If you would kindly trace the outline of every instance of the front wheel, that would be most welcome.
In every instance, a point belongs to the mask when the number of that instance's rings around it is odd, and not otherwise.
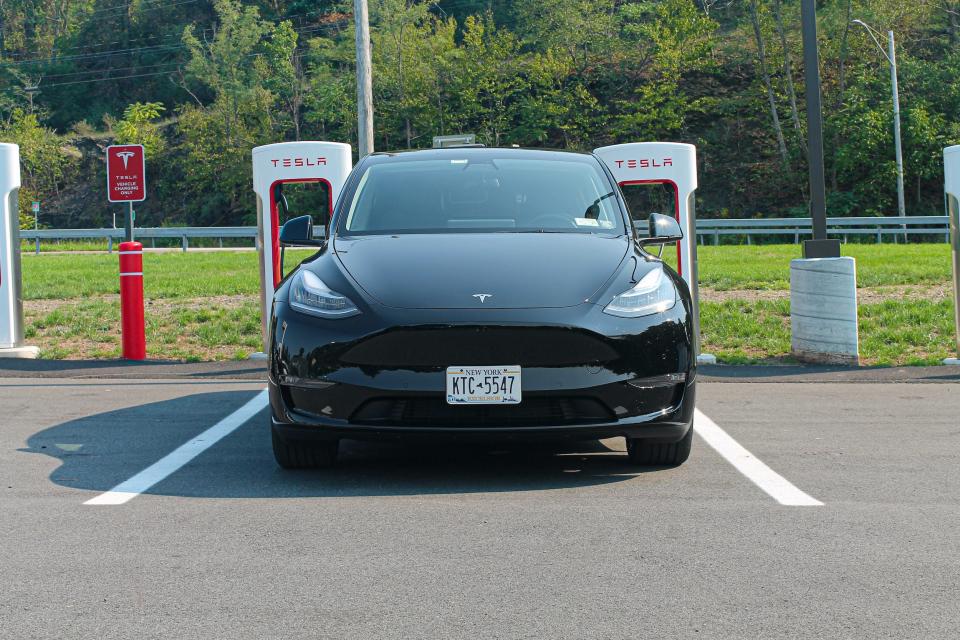
[[[629,462],[634,465],[653,466],[678,466],[687,461],[691,452],[693,436],[692,424],[686,435],[681,440],[671,443],[658,442],[645,439],[626,439]]]
[[[272,440],[274,456],[279,466],[285,469],[316,469],[330,467],[336,462],[339,441],[287,441],[277,432],[276,427],[272,425]]]

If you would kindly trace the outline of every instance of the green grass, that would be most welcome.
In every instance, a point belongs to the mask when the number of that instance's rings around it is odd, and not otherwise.
[[[752,302],[733,300],[721,303],[701,302],[701,320],[702,350],[715,355],[725,363],[737,364],[750,363],[772,358],[781,358],[789,355],[791,338],[789,300]]]
[[[953,300],[915,300],[907,302],[899,300],[889,300],[878,304],[861,305],[859,313],[861,352],[869,363],[884,365],[926,365],[939,364],[944,358],[957,356],[953,349],[955,334]]]
[[[259,291],[257,253],[241,252],[148,253],[144,255],[145,287],[148,297],[167,298],[189,298],[222,295],[254,294]],[[26,254],[22,257],[25,299],[58,299],[118,293],[118,256],[114,254],[40,255]],[[789,259],[799,257],[799,248],[793,245],[708,247],[699,247],[699,270],[701,286],[725,290],[748,289],[789,289]],[[844,245],[843,253],[857,258],[858,286],[933,284],[948,282],[951,278],[949,246],[943,244],[906,245]],[[288,267],[311,254],[310,251],[291,251],[287,261]],[[665,257],[675,260],[675,252],[667,251]]]
[[[64,251],[108,251],[108,242],[105,240],[101,241],[75,240],[68,240],[60,242],[41,241],[41,252]],[[36,246],[34,241],[22,241],[21,248],[24,253],[29,252],[34,253]]]
[[[241,358],[260,348],[258,258],[256,252],[146,253],[144,260],[148,347],[148,357],[196,360]],[[923,298],[923,285],[943,285],[951,280],[948,245],[919,245],[844,245],[843,252],[856,258],[860,287],[920,285],[920,295],[906,298],[893,291],[884,302],[860,305],[861,356],[865,364],[894,365],[934,364],[951,354],[953,343],[953,307],[950,299]],[[44,358],[111,358],[120,356],[119,306],[114,296],[118,291],[118,256],[102,254],[34,255],[23,255],[24,295],[27,301],[27,337],[41,347]],[[719,302],[703,301],[701,308],[704,351],[716,354],[723,363],[789,361],[790,345],[789,299],[734,299]],[[781,290],[789,289],[789,260],[799,256],[799,248],[792,245],[774,246],[708,246],[700,248],[700,277],[703,287],[731,291],[750,289]],[[311,251],[296,251],[287,257],[288,270]]]
[[[189,300],[189,306],[179,307],[175,304],[149,305],[146,311],[147,357],[161,359],[206,360],[241,359],[260,349],[260,313],[256,298],[220,304]],[[51,359],[74,358],[117,358],[121,356],[120,314],[118,302],[114,299],[95,298],[66,303],[50,311],[27,311],[25,337],[41,347],[41,357]]]
[[[143,258],[145,294],[151,298],[191,298],[224,295],[255,294],[259,292],[258,267],[258,256],[255,251],[237,252],[197,252],[145,253]],[[119,293],[119,258],[117,254],[41,255],[28,255],[22,256],[23,293],[26,300],[75,298]],[[290,251],[285,264],[288,270],[299,260],[311,255],[311,251]]]
[[[901,365],[935,365],[953,354],[952,347],[954,343],[953,304],[952,300],[888,300],[882,303],[864,304],[859,307],[860,353],[862,364],[890,366]],[[790,300],[749,301],[733,300],[720,303],[701,302],[701,329],[703,337],[703,351],[713,353],[724,363],[737,364],[790,360]]]
[[[789,289],[789,260],[802,257],[799,245],[762,245],[758,246],[698,246],[698,259],[699,279],[701,286],[724,290],[749,289]],[[842,246],[842,255],[853,257],[857,260],[858,286],[867,287],[886,285],[934,284],[951,280],[950,246],[946,244],[881,244],[847,244]],[[665,250],[664,257],[673,266],[676,262],[676,251]]]

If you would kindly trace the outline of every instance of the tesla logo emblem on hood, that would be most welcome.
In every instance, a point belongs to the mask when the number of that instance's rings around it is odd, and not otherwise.
[[[131,151],[122,151],[115,154],[122,159],[124,166],[125,171],[128,167],[129,159],[135,155],[135,153]]]
[[[487,298],[492,297],[492,294],[483,293],[479,293],[477,294],[473,294],[472,298],[473,297],[478,298],[481,303],[484,303]]]

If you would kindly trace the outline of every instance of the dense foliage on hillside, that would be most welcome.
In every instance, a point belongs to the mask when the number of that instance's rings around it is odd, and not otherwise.
[[[806,215],[805,124],[799,0],[445,0],[371,0],[377,149],[429,147],[433,135],[472,132],[484,143],[583,149],[623,141],[676,140],[698,144],[701,161],[700,216]],[[105,202],[103,148],[114,141],[146,143],[149,152],[150,199],[138,208],[138,224],[250,224],[255,213],[248,165],[252,146],[297,138],[356,142],[352,1],[306,0],[5,0],[0,8],[0,139],[22,145],[25,185],[21,200],[42,199],[44,224],[57,227],[106,225],[112,211]],[[909,214],[937,214],[942,206],[941,147],[960,141],[960,47],[960,0],[830,0],[819,3],[829,206],[831,215],[893,214],[896,204],[888,62],[854,18],[897,32]]]

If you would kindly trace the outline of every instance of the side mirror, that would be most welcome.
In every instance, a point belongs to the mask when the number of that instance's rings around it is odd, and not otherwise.
[[[313,224],[311,216],[307,215],[288,220],[280,229],[279,240],[281,245],[290,246],[321,246],[324,241],[313,238]]]
[[[677,220],[673,217],[657,213],[651,213],[648,220],[649,232],[648,230],[649,237],[639,239],[640,245],[667,244],[679,241],[683,239],[683,233]]]

